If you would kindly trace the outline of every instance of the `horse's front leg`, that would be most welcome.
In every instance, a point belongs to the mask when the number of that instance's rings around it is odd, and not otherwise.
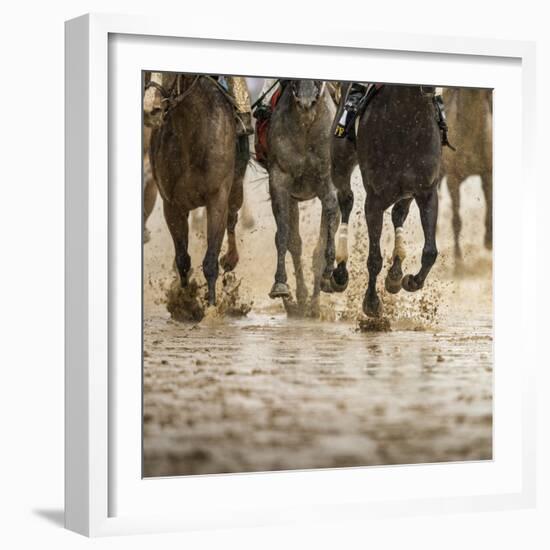
[[[385,287],[388,292],[396,294],[401,290],[403,274],[402,269],[402,264],[406,256],[406,252],[403,235],[403,225],[408,215],[412,198],[399,200],[392,208],[392,221],[394,228],[394,248],[392,258],[392,265],[389,270],[385,282]]]
[[[275,238],[275,242],[277,250],[277,266],[275,276],[275,280],[269,295],[271,299],[282,298],[289,298],[291,295],[287,282],[287,278],[285,261],[288,248],[289,234],[289,204],[290,198],[288,189],[290,185],[290,177],[275,166],[271,171],[269,180],[272,210],[276,223],[277,228]]]
[[[401,282],[404,289],[411,292],[416,291],[422,288],[426,278],[436,260],[438,253],[436,242],[436,230],[438,215],[438,196],[437,187],[434,185],[430,191],[415,197],[420,213],[421,222],[424,234],[425,242],[422,253],[421,264],[421,270],[415,275],[406,275]]]
[[[303,272],[302,259],[302,242],[300,234],[299,213],[299,209],[298,202],[291,198],[289,204],[289,236],[288,247],[292,257],[295,272],[296,284],[296,296],[299,308],[303,309],[306,302],[308,293]]]
[[[332,289],[336,292],[342,292],[347,288],[349,280],[349,276],[347,268],[347,263],[349,255],[348,248],[348,234],[349,220],[354,204],[354,195],[351,185],[351,175],[353,168],[353,164],[345,163],[343,167],[333,161],[332,179],[337,191],[337,196],[339,208],[341,216],[341,222],[338,231],[336,250],[336,267],[332,274],[331,283]]]
[[[369,251],[367,265],[369,276],[368,286],[364,298],[362,306],[365,314],[370,317],[377,317],[381,315],[382,311],[382,306],[376,290],[376,281],[382,267],[383,260],[380,248],[380,241],[382,230],[384,209],[381,203],[373,192],[367,191],[367,195],[365,201],[365,215],[368,229],[369,241]]]
[[[489,170],[482,174],[482,189],[484,194],[486,210],[485,213],[485,230],[484,245],[488,250],[492,250],[493,240],[493,202],[492,198],[493,188],[493,182],[492,171]]]
[[[146,225],[148,219],[154,208],[158,192],[157,186],[152,174],[149,162],[144,163],[144,186],[143,209],[143,227],[144,233],[143,240],[144,244],[150,240],[150,232]]]

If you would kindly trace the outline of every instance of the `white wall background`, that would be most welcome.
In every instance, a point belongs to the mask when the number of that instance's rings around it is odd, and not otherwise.
[[[224,548],[406,548],[439,549],[518,548],[550,548],[549,429],[550,408],[544,392],[549,389],[549,361],[539,366],[539,502],[537,510],[486,514],[347,523],[311,528],[260,529],[96,540],[92,542],[61,529],[63,498],[63,161],[63,20],[91,11],[123,13],[161,13],[183,18],[219,17],[236,26],[269,25],[275,28],[290,18],[312,25],[320,22],[340,28],[350,25],[359,28],[404,32],[538,40],[538,56],[538,172],[544,196],[538,195],[539,230],[548,233],[542,222],[549,193],[542,161],[549,151],[550,41],[548,26],[550,21],[543,2],[528,0],[517,3],[471,0],[439,0],[375,2],[274,1],[270,3],[246,0],[171,1],[113,0],[44,2],[23,0],[3,5],[0,20],[0,141],[2,203],[0,218],[0,426],[0,540],[3,548],[82,548],[92,544],[101,548]],[[539,289],[543,289],[548,245],[541,244],[538,269]],[[539,315],[540,336],[546,319]],[[546,306],[549,298],[540,295]]]

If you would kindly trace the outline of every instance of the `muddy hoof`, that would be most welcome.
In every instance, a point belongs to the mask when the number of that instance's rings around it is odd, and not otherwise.
[[[275,282],[269,294],[270,299],[283,298],[290,298],[291,296],[290,289],[286,283]]]
[[[364,313],[369,317],[380,317],[382,313],[383,309],[382,305],[378,297],[373,300],[369,300],[365,297],[362,308]]]
[[[399,256],[395,256],[391,267],[388,272],[387,276],[385,280],[385,287],[388,292],[393,294],[397,294],[401,290],[402,286],[402,282],[403,274],[401,266],[401,260]]]
[[[325,276],[324,275],[321,279],[320,284],[320,288],[322,292],[329,293],[333,293],[333,288],[331,282],[331,277]]]
[[[394,294],[399,293],[402,288],[402,281],[401,277],[394,278],[388,274],[385,280],[385,288],[389,293]]]
[[[402,288],[409,292],[413,292],[417,291],[422,288],[423,285],[419,285],[416,281],[414,276],[409,274],[404,277],[402,281]]]
[[[487,250],[492,251],[493,248],[492,237],[485,237],[484,241],[484,245]]]
[[[309,305],[307,313],[307,316],[314,319],[319,319],[321,314],[319,296],[315,296],[317,297],[312,297],[312,298]]]
[[[340,293],[345,291],[348,285],[349,281],[349,276],[345,264],[342,262],[333,270],[330,282],[331,282],[332,291]]]
[[[234,255],[224,254],[220,260],[220,265],[225,272],[230,272],[234,270],[237,264],[239,259],[238,255]]]
[[[143,242],[144,244],[150,241],[151,237],[151,233],[149,229],[145,227],[143,233]]]

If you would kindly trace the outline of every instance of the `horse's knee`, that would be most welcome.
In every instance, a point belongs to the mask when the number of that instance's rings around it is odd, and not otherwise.
[[[383,260],[382,256],[379,250],[368,255],[367,266],[369,273],[373,272],[374,273],[379,273],[381,269]]]

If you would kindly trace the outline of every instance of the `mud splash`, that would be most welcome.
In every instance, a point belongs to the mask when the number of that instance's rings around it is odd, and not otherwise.
[[[178,278],[174,278],[166,293],[166,306],[173,319],[180,322],[199,322],[204,319],[210,321],[227,317],[244,317],[250,312],[253,306],[253,301],[242,297],[239,290],[242,282],[231,271],[223,274],[217,286],[217,306],[209,306],[207,299],[207,285],[205,281],[201,286],[196,279],[191,279],[186,287],[182,288]]]

